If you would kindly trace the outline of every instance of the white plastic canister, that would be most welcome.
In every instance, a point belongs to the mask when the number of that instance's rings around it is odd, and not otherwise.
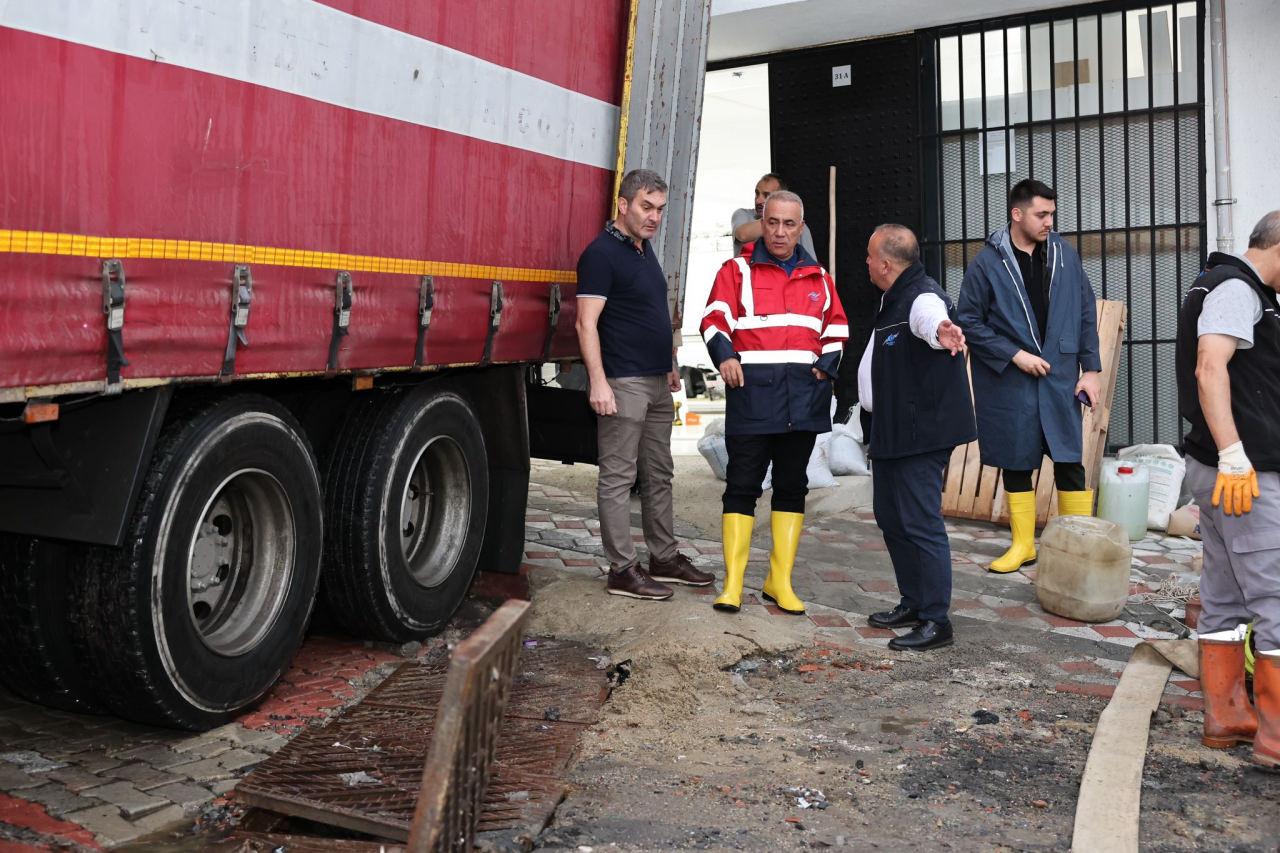
[[[1103,467],[1099,489],[1098,516],[1115,522],[1125,529],[1131,541],[1141,540],[1147,534],[1149,479],[1147,470],[1143,466],[1124,463],[1107,462]]]

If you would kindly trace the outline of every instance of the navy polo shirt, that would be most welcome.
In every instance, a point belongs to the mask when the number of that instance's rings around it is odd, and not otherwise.
[[[578,297],[603,298],[607,300],[598,322],[602,361],[606,376],[613,378],[664,375],[672,370],[672,327],[667,301],[667,281],[649,241],[644,241],[638,250],[630,238],[613,228],[609,225],[581,254],[577,267],[577,293]]]

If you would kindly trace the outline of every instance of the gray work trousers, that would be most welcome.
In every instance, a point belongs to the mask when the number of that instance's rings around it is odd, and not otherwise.
[[[618,414],[598,417],[598,509],[603,547],[612,569],[621,569],[637,563],[637,556],[630,525],[630,492],[639,472],[643,535],[650,555],[660,560],[668,560],[675,556],[677,545],[673,530],[672,482],[674,470],[670,447],[674,408],[666,376],[611,378],[607,380],[615,395]]]
[[[1253,499],[1252,511],[1242,516],[1227,515],[1210,503],[1218,471],[1187,457],[1186,483],[1200,509],[1200,526],[1203,548],[1203,566],[1200,589],[1202,609],[1197,631],[1202,634],[1235,629],[1239,625],[1253,620],[1255,644],[1260,651],[1280,650],[1280,474],[1273,472],[1257,472],[1260,497]]]

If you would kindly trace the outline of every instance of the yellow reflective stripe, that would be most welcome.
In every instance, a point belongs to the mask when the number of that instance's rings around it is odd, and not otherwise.
[[[207,261],[399,274],[511,281],[576,283],[576,271],[523,268],[384,257],[208,242],[164,239],[107,237],[0,229],[0,253],[36,254],[104,258]]]

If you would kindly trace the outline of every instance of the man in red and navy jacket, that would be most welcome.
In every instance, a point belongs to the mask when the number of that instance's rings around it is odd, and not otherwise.
[[[772,462],[772,548],[769,573],[762,588],[764,596],[789,613],[803,614],[805,607],[792,590],[790,579],[803,520],[807,483],[806,467],[818,434],[829,431],[832,386],[849,328],[831,276],[797,243],[804,224],[802,201],[795,193],[780,191],[770,194],[764,205],[762,237],[722,266],[713,285],[700,327],[713,363],[717,364],[728,390],[725,431],[728,461],[722,520],[725,575],[723,593],[713,602],[716,609],[735,612],[739,609],[756,505],[768,465]]]

